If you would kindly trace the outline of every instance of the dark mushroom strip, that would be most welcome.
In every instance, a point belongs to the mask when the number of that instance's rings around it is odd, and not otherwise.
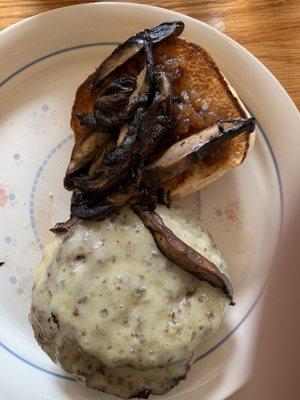
[[[116,102],[110,102],[110,107],[105,95],[104,102],[101,94],[97,97],[94,107],[94,116],[98,126],[103,126],[107,129],[119,128],[131,119],[138,108],[145,106],[149,98],[149,94],[152,83],[153,67],[151,59],[152,56],[150,48],[146,59],[150,61],[146,65],[138,75],[136,81],[134,89],[130,92],[128,89],[126,97],[120,85],[116,83],[115,86],[115,90],[120,89],[119,93],[115,92],[114,94]],[[122,101],[117,105],[117,98],[122,99]]]
[[[50,229],[51,232],[56,233],[64,233],[69,231],[76,223],[78,219],[75,215],[68,220],[69,221],[64,222],[56,223],[54,227]]]
[[[123,206],[127,203],[132,202],[136,202],[139,197],[139,190],[142,180],[142,175],[141,164],[142,158],[137,154],[133,154],[132,161],[130,169],[131,177],[114,192],[113,192],[106,197],[105,200],[106,203],[111,204],[118,208]]]
[[[125,178],[129,176],[128,169],[131,165],[132,161],[132,153],[139,151],[136,147],[140,146],[143,157],[148,157],[152,153],[159,142],[162,136],[167,130],[169,126],[171,115],[172,93],[170,84],[165,74],[161,73],[155,75],[155,95],[152,103],[145,112],[141,109],[137,112],[133,121],[130,125],[126,124],[122,127],[117,144],[117,148],[105,155],[103,162],[104,168],[98,172],[99,178],[95,179],[80,177],[74,179],[77,187],[83,190],[98,191],[104,191],[114,187],[121,182]],[[140,79],[145,80],[145,71]]]
[[[142,122],[144,117],[144,113],[142,109],[139,109],[136,114],[132,122],[128,127],[128,129],[125,128],[119,141],[120,144],[113,150],[109,153],[108,153],[104,159],[104,165],[111,166],[123,163],[124,161],[128,159],[133,151],[140,128]]]
[[[132,160],[132,155],[137,144],[136,141],[143,115],[143,110],[139,109],[130,125],[128,130],[121,144],[107,154],[105,156],[103,160],[103,167],[99,170],[98,175],[93,177],[87,176],[80,176],[72,178],[72,182],[76,188],[85,191],[98,192],[102,192],[113,189],[125,179],[130,176],[130,167]]]
[[[152,46],[148,38],[144,45],[145,59],[145,66],[140,72],[137,77],[130,76],[126,77],[122,77],[115,80],[98,95],[94,104],[93,113],[85,113],[77,115],[81,124],[86,126],[94,130],[102,130],[110,132],[117,128],[119,128],[133,117],[137,109],[145,106],[149,99],[152,89],[154,77],[154,59],[152,50]]]
[[[164,22],[151,29],[145,29],[145,30],[141,32],[149,36],[152,43],[157,43],[161,42],[167,38],[171,36],[180,36],[183,31],[185,26],[183,21],[179,20],[178,21],[174,21]]]
[[[155,65],[152,46],[152,42],[150,36],[151,35],[148,35],[148,39],[146,39],[144,45],[144,49],[146,65],[146,81],[150,88],[152,87],[154,80],[154,75]]]
[[[167,131],[169,129],[170,125],[172,109],[172,88],[165,73],[156,73],[155,76],[154,98],[152,103],[145,112],[141,126],[139,136],[144,160],[145,162],[156,148],[162,137]]]
[[[116,118],[110,118],[103,114],[99,111],[99,107],[95,103],[93,112],[83,113],[76,113],[77,118],[79,119],[80,125],[84,126],[88,128],[93,131],[101,131],[109,133],[113,133],[115,127],[123,123],[119,122],[119,118],[116,122]]]
[[[163,182],[172,178],[180,174],[201,160],[212,150],[223,142],[232,138],[244,132],[251,133],[255,127],[255,121],[253,117],[248,119],[237,119],[228,121],[220,122],[215,125],[210,127],[176,143],[169,148],[162,156],[150,164],[146,166],[145,170],[148,178],[152,182]]]
[[[76,217],[81,219],[85,219],[104,220],[115,211],[115,207],[111,204],[107,204],[103,205],[103,204],[92,206],[91,207],[86,204],[85,204],[80,205],[71,207],[71,215],[72,217]]]
[[[110,112],[113,110],[117,112],[125,106],[126,106],[130,97],[135,90],[137,85],[137,79],[131,75],[127,77],[123,77],[119,78],[114,81],[105,89],[100,93],[96,100],[96,101],[101,109],[106,112]]]
[[[179,36],[182,32],[184,28],[184,23],[181,21],[175,21],[171,22],[165,22],[151,29],[146,29],[131,37],[116,48],[109,57],[106,58],[95,71],[91,87],[92,89],[94,88],[115,70],[140,53],[144,47],[146,42],[156,43],[161,42],[171,36]]]
[[[231,301],[232,305],[233,293],[233,288],[229,278],[216,267],[216,265],[178,238],[164,223],[161,217],[154,211],[138,205],[133,205],[132,208],[141,219],[145,225],[151,232],[158,247],[165,256],[179,266],[190,273],[218,288],[222,289],[226,295]]]
[[[74,187],[80,190],[90,192],[104,192],[110,190],[114,188],[124,180],[128,177],[128,169],[130,165],[130,160],[127,162],[122,165],[123,166],[118,165],[112,168],[108,167],[100,171],[98,177],[81,176],[75,177],[72,180]]]
[[[131,119],[138,108],[145,106],[149,98],[149,94],[153,81],[154,69],[154,65],[153,55],[151,50],[151,46],[147,44],[145,47],[146,53],[146,64],[136,78],[132,77],[125,77],[119,78],[114,81],[103,91],[98,96],[94,104],[93,113],[77,114],[82,125],[84,125],[94,130],[104,130],[109,132],[114,131],[115,128],[119,128]]]
[[[113,139],[103,147],[99,148],[98,152],[95,155],[89,166],[88,174],[90,177],[99,176],[103,163],[104,156],[111,151],[116,147],[116,143]]]
[[[102,110],[97,102],[95,102],[94,109],[94,115],[97,122],[97,126],[104,127],[107,131],[112,131],[116,128],[120,128],[121,126],[132,118],[133,114],[132,112],[128,112],[127,108],[125,108],[119,112],[116,112],[113,108],[108,112],[103,112],[103,110]]]
[[[84,219],[90,219],[103,220],[119,208],[130,202],[135,202],[138,200],[137,189],[141,181],[141,172],[142,171],[138,170],[132,182],[126,184],[102,199],[91,206],[91,199],[89,198],[91,194],[77,196],[72,203],[71,210],[71,216]]]
[[[117,192],[107,197],[106,202],[109,204],[113,205],[118,208],[122,207],[123,206],[128,203],[131,198],[132,200],[132,197],[136,195],[136,194],[135,190],[132,191],[127,193]]]
[[[126,123],[121,127],[119,135],[117,142],[117,146],[120,146],[124,140],[129,128],[129,124],[127,123]]]
[[[130,115],[129,114],[124,112],[116,113],[112,110],[108,113],[104,113],[102,109],[99,106],[97,102],[95,102],[94,109],[94,115],[97,122],[97,126],[104,127],[109,131],[114,130],[112,129],[118,128],[123,124],[130,119]]]
[[[129,203],[135,203],[138,201],[138,197],[137,190],[134,184],[132,187],[128,187],[127,190],[122,189],[124,190],[117,191],[111,195],[110,195],[105,199],[105,203],[113,205],[115,208],[119,208]]]
[[[97,196],[92,193],[85,193],[77,191],[73,193],[71,201],[71,206],[70,210],[71,218],[90,219],[96,219],[103,220],[111,214],[115,209],[111,204],[107,204],[103,205],[103,199],[97,200]]]
[[[74,173],[86,165],[87,162],[91,161],[99,148],[103,148],[111,139],[109,135],[105,133],[99,132],[91,132],[82,135],[76,142],[72,152],[70,162],[67,169],[67,176]]]
[[[135,91],[132,94],[129,100],[126,110],[127,114],[133,115],[136,110],[140,107],[144,107],[148,101],[152,82],[148,79],[152,80],[153,71],[147,73],[151,67],[151,62],[146,64],[137,77],[137,82]],[[151,78],[148,77],[149,73]]]
[[[111,118],[111,119],[103,114],[103,118],[97,115],[99,108],[95,102],[93,112],[81,113],[77,112],[76,115],[81,125],[87,127],[91,131],[95,131],[107,133],[114,135],[115,127],[121,126],[122,122],[118,122],[117,117]]]

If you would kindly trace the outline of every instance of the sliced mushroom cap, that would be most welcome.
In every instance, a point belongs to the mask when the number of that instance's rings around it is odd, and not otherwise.
[[[161,217],[154,211],[135,204],[132,208],[141,219],[145,225],[151,232],[158,247],[165,256],[172,261],[185,270],[216,287],[222,289],[233,305],[233,288],[229,278],[216,267],[216,265],[178,238],[164,223]]]
[[[121,66],[138,54],[144,48],[145,42],[158,43],[173,35],[179,36],[182,32],[184,28],[184,23],[181,21],[174,21],[172,22],[165,22],[151,29],[146,29],[131,37],[116,48],[111,55],[104,60],[97,69],[94,74],[94,77],[92,83],[92,89],[96,87],[99,83],[119,67]]]
[[[136,167],[136,171],[129,181],[126,181],[124,185],[119,186],[116,190],[111,192],[107,195],[98,197],[95,193],[78,193],[73,195],[71,206],[71,217],[76,218],[102,220],[109,216],[113,212],[127,203],[131,202],[136,202],[138,198],[137,191],[142,179],[142,174],[140,169]],[[67,223],[57,224],[55,228],[65,228],[65,224],[69,224]]]
[[[98,148],[104,147],[111,139],[109,135],[105,133],[99,132],[89,132],[89,133],[82,135],[77,142],[76,142],[71,155],[71,159],[69,165],[67,169],[67,176],[77,171],[86,165],[86,163],[92,159],[96,152]]]
[[[128,103],[128,100],[136,88],[137,82],[136,78],[132,76],[123,77],[119,78],[114,81],[106,88],[100,93],[96,100],[100,108],[106,112],[119,111],[121,107]]]
[[[71,207],[71,216],[73,216],[82,219],[86,219],[103,220],[105,219],[115,211],[115,207],[114,206],[110,204],[102,205],[103,204],[93,206],[91,207],[86,204]]]
[[[169,81],[165,73],[156,73],[154,80],[155,85],[154,88],[154,96],[152,104],[147,109],[144,114],[144,117],[142,121],[139,135],[144,161],[146,161],[150,155],[156,148],[165,133],[166,133],[170,126],[172,107],[172,89]]]
[[[95,194],[91,193],[86,193],[75,191],[72,196],[71,203],[71,208],[70,210],[71,218],[91,219],[97,219],[101,220],[107,217],[115,210],[113,206],[107,203],[104,207],[100,199],[97,204]]]
[[[145,106],[149,98],[149,94],[151,87],[152,83],[149,79],[153,79],[152,76],[153,72],[152,70],[151,74],[150,72],[151,76],[150,78],[148,78],[148,73],[149,67],[148,69],[147,63],[145,66],[138,75],[137,78],[136,88],[130,97],[126,110],[129,115],[133,115],[136,110],[140,107]]]
[[[251,133],[255,127],[255,121],[253,117],[248,119],[237,119],[228,121],[220,122],[172,145],[162,156],[150,164],[146,166],[145,170],[148,178],[152,182],[163,182],[176,176],[185,171],[193,165],[203,159],[211,150],[224,141],[232,138],[244,132]]]
[[[146,40],[145,39],[144,48],[145,58],[146,62],[147,72],[146,79],[149,86],[151,88],[154,78],[154,73],[155,65],[153,53],[151,37],[150,39]],[[151,36],[149,35],[148,35],[148,38]],[[146,37],[147,39],[147,36],[145,36]]]
[[[64,233],[69,231],[76,223],[78,219],[78,218],[74,216],[69,218],[69,220],[65,222],[62,222],[56,223],[54,227],[50,229],[51,232],[56,233]]]
[[[155,95],[152,103],[145,112],[141,108],[137,111],[131,124],[126,124],[120,133],[116,148],[104,156],[103,162],[104,169],[99,171],[98,177],[94,178],[86,177],[88,178],[80,177],[73,179],[77,187],[83,190],[102,192],[113,188],[118,184],[122,182],[124,178],[128,177],[133,168],[133,154],[142,153],[144,159],[148,157],[154,150],[163,135],[169,127],[171,115],[172,99],[172,93],[170,84],[165,74],[160,73],[155,76]]]
[[[118,78],[99,94],[94,104],[93,113],[77,114],[81,124],[86,126],[93,130],[102,130],[110,132],[114,132],[116,128],[118,129],[132,118],[134,114],[139,107],[144,107],[148,101],[153,82],[154,70],[154,62],[151,47],[147,45],[144,49],[147,49],[146,60],[146,64],[136,78],[131,76]]]
[[[153,68],[151,65],[151,61],[148,62],[135,79],[135,83],[131,90],[126,90],[126,99],[125,96],[124,83],[122,88],[118,81],[113,82],[115,99],[117,97],[122,96],[123,103],[118,105],[118,110],[116,106],[109,108],[109,104],[105,102],[108,100],[106,94],[107,90],[111,92],[110,85],[105,91],[99,95],[94,106],[94,113],[97,125],[104,126],[109,129],[119,128],[131,119],[132,119],[138,108],[145,106],[148,100],[150,90],[152,83],[149,79],[152,79],[153,71],[149,73],[149,69]],[[103,102],[103,93],[105,98]],[[150,73],[151,78],[148,77]]]
[[[99,148],[89,166],[88,172],[88,176],[92,177],[97,176],[99,176],[102,167],[104,156],[115,148],[116,144],[115,140],[111,140],[110,142],[106,143],[103,147]]]
[[[97,192],[102,192],[113,189],[130,175],[130,168],[137,144],[136,140],[140,127],[143,116],[143,110],[139,109],[136,113],[134,118],[129,127],[127,132],[124,136],[124,138],[120,145],[106,155],[103,160],[102,166],[97,175],[92,177],[88,176],[78,176],[73,178],[72,182],[76,188],[84,191]]]
[[[132,122],[128,125],[128,129],[125,128],[121,133],[123,137],[119,137],[119,144],[114,150],[107,154],[104,160],[104,164],[108,166],[116,165],[124,162],[130,155],[134,149],[134,144],[136,144],[136,140],[139,133],[140,127],[142,122],[144,118],[144,114],[143,109],[140,108],[136,113],[134,118]]]
[[[103,91],[98,96],[94,105],[94,116],[98,126],[104,126],[106,129],[111,130],[115,128],[118,128],[131,118],[132,114],[127,111],[127,107],[136,88],[137,84],[137,79],[131,76],[119,78],[114,81]]]

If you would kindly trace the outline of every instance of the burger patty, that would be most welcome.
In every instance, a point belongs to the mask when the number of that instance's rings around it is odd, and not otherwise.
[[[117,214],[100,222],[79,222],[68,234],[52,243],[48,248],[36,274],[32,297],[31,320],[36,338],[41,346],[52,359],[89,386],[125,398],[137,396],[147,397],[150,393],[163,394],[185,377],[194,353],[200,342],[215,332],[223,317],[228,300],[222,291],[190,274],[167,259],[158,249],[151,234],[130,208],[126,207]],[[167,226],[182,240],[204,255],[225,273],[227,268],[209,233],[200,226],[193,216],[179,209],[159,206],[156,210]]]

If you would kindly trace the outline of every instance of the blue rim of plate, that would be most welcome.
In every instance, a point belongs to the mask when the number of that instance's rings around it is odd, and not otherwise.
[[[119,42],[96,42],[92,43],[89,43],[77,45],[57,50],[36,59],[25,65],[12,73],[0,82],[0,88],[24,71],[38,63],[57,55],[68,52],[85,48],[101,46],[114,46],[119,44]],[[252,312],[261,298],[268,281],[268,277],[254,302],[244,316],[224,338],[211,348],[195,359],[194,363],[197,363],[213,352],[231,337],[241,325],[245,322]],[[283,218],[283,192],[282,183],[279,166],[276,157],[269,140],[258,121],[256,121],[257,124],[270,153],[274,165],[277,178],[280,200],[280,218],[279,239],[281,235]],[[19,360],[28,365],[38,370],[56,377],[62,378],[71,381],[76,381],[73,377],[55,372],[39,366],[23,357],[1,342],[0,343],[0,347]],[[35,229],[34,220],[32,220],[32,207],[30,210],[30,215],[31,225],[35,239],[38,240],[38,239]],[[34,183],[32,187],[36,187],[37,179],[42,171],[38,170]],[[52,149],[58,149],[64,143],[70,139],[69,137]],[[51,150],[50,157],[53,153]],[[34,191],[31,191],[31,196],[32,194]],[[40,248],[44,248],[41,245]]]

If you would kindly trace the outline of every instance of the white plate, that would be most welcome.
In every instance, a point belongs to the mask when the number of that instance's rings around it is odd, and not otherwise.
[[[70,112],[76,88],[106,54],[111,52],[115,44],[141,29],[166,20],[182,19],[186,24],[184,36],[209,50],[246,105],[256,117],[260,128],[254,150],[244,164],[201,192],[201,214],[205,224],[211,231],[229,263],[235,288],[237,305],[230,309],[219,332],[200,347],[198,360],[187,379],[170,392],[165,398],[180,397],[186,399],[224,399],[244,383],[248,376],[258,313],[258,303],[270,270],[280,231],[293,215],[294,193],[300,167],[300,160],[296,150],[300,148],[300,120],[298,111],[282,87],[264,66],[247,51],[228,37],[205,24],[180,14],[153,7],[121,3],[102,3],[75,6],[48,12],[21,22],[1,32],[0,37],[0,242],[1,261],[7,262],[0,270],[0,398],[5,400],[34,399],[51,399],[56,400],[109,398],[109,396],[86,389],[73,381],[48,359],[35,342],[27,319],[33,271],[42,255],[42,248],[52,238],[48,228],[55,222],[67,216],[69,194],[63,190],[62,179],[72,145],[72,138],[69,126]],[[184,203],[189,207],[199,203],[189,200]]]

